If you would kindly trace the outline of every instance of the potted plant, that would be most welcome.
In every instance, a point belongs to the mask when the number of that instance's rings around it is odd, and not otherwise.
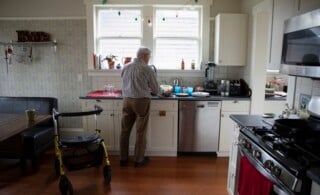
[[[107,60],[109,69],[114,69],[115,65],[115,61],[117,56],[111,54],[107,56],[106,55],[105,60]]]

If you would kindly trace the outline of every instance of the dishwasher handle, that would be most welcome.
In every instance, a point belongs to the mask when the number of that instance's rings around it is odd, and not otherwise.
[[[202,104],[200,104],[195,106],[198,108],[202,108],[206,107]]]

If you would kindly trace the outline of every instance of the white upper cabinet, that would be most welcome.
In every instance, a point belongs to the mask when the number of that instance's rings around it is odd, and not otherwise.
[[[269,57],[267,67],[268,70],[273,70],[278,71],[280,67],[281,61],[283,33],[284,27],[284,21],[289,18],[293,16],[294,16],[296,8],[295,2],[294,1],[296,0],[270,0],[270,15],[271,19],[270,32],[269,45],[270,43],[269,52]]]
[[[313,10],[318,9],[320,8],[320,1],[318,0],[294,0],[296,5],[296,14],[294,15],[299,15]]]
[[[247,38],[247,26],[248,16],[245,14],[238,14],[220,13],[215,18],[215,40],[214,57],[214,61],[217,65],[230,66],[242,66],[246,65]]]

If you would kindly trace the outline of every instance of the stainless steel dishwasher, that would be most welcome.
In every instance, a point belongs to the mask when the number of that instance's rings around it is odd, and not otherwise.
[[[221,105],[220,101],[179,101],[179,126],[178,149],[178,153],[185,152],[216,152],[218,149],[218,144],[220,120],[220,115]]]

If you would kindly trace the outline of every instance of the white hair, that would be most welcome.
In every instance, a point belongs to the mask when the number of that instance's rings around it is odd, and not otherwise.
[[[149,54],[150,55],[151,54],[151,50],[149,48],[145,47],[140,47],[137,52],[137,57],[141,56],[145,54]]]

